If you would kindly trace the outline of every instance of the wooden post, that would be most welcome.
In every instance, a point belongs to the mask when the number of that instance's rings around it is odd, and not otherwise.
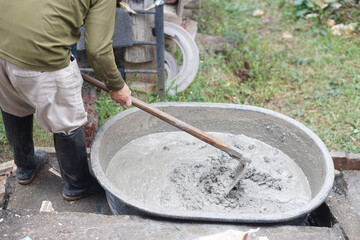
[[[136,14],[138,15],[131,14],[132,24],[132,37],[133,41],[153,41],[155,40],[152,34],[152,29],[154,25],[154,16],[147,14]],[[150,46],[138,45],[134,45],[136,46],[127,47],[125,51],[125,61],[131,63],[141,63],[150,62],[154,60],[154,47]],[[124,0],[129,5],[131,9],[136,10],[143,10],[151,5],[154,2],[151,0]]]
[[[187,1],[187,2],[184,7],[184,8],[189,9],[200,9],[201,7],[201,0],[189,0],[191,1]]]

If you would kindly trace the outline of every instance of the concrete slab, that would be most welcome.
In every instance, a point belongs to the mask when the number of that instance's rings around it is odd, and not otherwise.
[[[5,211],[0,211],[0,238],[7,239],[21,239],[27,236],[33,239],[66,239],[70,240],[93,239],[127,239],[168,240],[172,239],[179,240],[192,240],[200,237],[222,232],[232,229],[245,232],[258,227],[232,224],[199,223],[174,221],[164,221],[133,216],[114,216],[84,213],[40,213],[32,211],[25,211],[7,210]],[[312,227],[279,226],[262,226],[259,231],[247,239],[271,239],[304,240],[312,239],[325,240],[345,239],[338,233],[336,228]]]
[[[5,189],[6,177],[4,176],[0,176],[0,206],[2,205],[3,199],[5,195]]]
[[[360,239],[360,171],[344,171],[336,176],[334,186],[331,192],[326,201],[326,203],[335,219],[339,222],[341,228],[342,228],[345,235],[348,239]]]
[[[95,195],[79,200],[72,202],[67,201],[62,198],[62,190],[64,185],[59,172],[59,167],[56,158],[50,158],[46,164],[41,169],[32,183],[24,186],[16,183],[14,175],[9,177],[7,187],[8,187],[7,191],[11,191],[10,197],[8,201],[7,209],[25,209],[39,211],[42,203],[42,201],[50,201],[55,211],[60,212],[79,212],[94,213],[111,214],[111,212],[106,199],[105,193]]]
[[[26,236],[36,239],[52,238],[61,239],[181,239],[191,239],[232,229],[243,231],[259,227],[255,225],[250,226],[235,224],[191,222],[184,222],[165,219],[160,220],[133,216],[112,216],[104,194],[99,194],[73,202],[68,202],[62,198],[62,191],[63,183],[59,173],[59,169],[56,158],[50,158],[47,164],[42,167],[34,181],[29,185],[25,186],[17,184],[14,177],[10,176],[7,180],[6,196],[8,196],[7,203],[7,210],[0,212],[0,239],[20,239]],[[345,171],[337,175],[334,188],[325,204],[309,216],[306,223],[298,223],[299,226],[269,225],[262,226],[256,237],[265,236],[269,239],[351,239],[359,239],[360,233],[360,171]],[[39,213],[42,202],[46,200],[50,201],[55,212],[49,213]],[[300,226],[303,224],[308,225],[327,226],[321,227]]]

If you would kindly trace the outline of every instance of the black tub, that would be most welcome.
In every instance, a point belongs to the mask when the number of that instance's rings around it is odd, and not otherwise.
[[[132,214],[146,216],[157,216],[176,219],[255,223],[268,223],[285,222],[298,219],[315,209],[324,202],[333,185],[334,175],[334,166],[328,150],[321,140],[309,129],[295,120],[276,112],[256,107],[230,104],[192,103],[160,103],[152,105],[186,122],[207,132],[225,132],[235,134],[242,134],[262,141],[281,150],[293,159],[304,172],[310,185],[312,198],[305,206],[287,212],[275,214],[244,214],[215,212],[186,211],[168,208],[161,206],[150,205],[133,198],[120,189],[115,187],[105,174],[109,162],[117,151],[124,145],[132,140],[152,133],[168,131],[180,131],[174,127],[136,108],[124,111],[109,119],[98,131],[92,145],[90,161],[91,170],[105,190],[110,207],[113,214]]]

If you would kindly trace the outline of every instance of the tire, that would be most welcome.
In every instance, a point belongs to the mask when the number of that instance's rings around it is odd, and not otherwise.
[[[177,46],[181,50],[182,56],[182,64],[179,68],[176,59],[169,53],[171,57],[165,52],[164,56],[165,60],[165,71],[167,72],[166,87],[168,94],[173,95],[177,92],[183,91],[191,84],[195,77],[197,73],[199,65],[199,52],[195,42],[192,38],[190,34],[183,28],[173,23],[168,22],[164,22],[164,32],[165,38],[169,39],[175,42]]]
[[[166,74],[165,79],[175,79],[175,78],[179,72],[178,64],[176,60],[172,55],[171,53],[165,50],[164,53],[164,58],[165,62],[164,64],[165,72]]]

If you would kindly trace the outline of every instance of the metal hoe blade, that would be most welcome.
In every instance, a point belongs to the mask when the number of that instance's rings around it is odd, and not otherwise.
[[[230,185],[225,188],[224,192],[224,196],[227,196],[230,192],[238,183],[241,179],[243,177],[245,168],[251,161],[250,157],[246,156],[241,152],[237,149],[233,147],[229,147],[231,148],[223,149],[221,149],[235,159],[239,161],[239,165],[237,167],[235,176],[233,181]]]

